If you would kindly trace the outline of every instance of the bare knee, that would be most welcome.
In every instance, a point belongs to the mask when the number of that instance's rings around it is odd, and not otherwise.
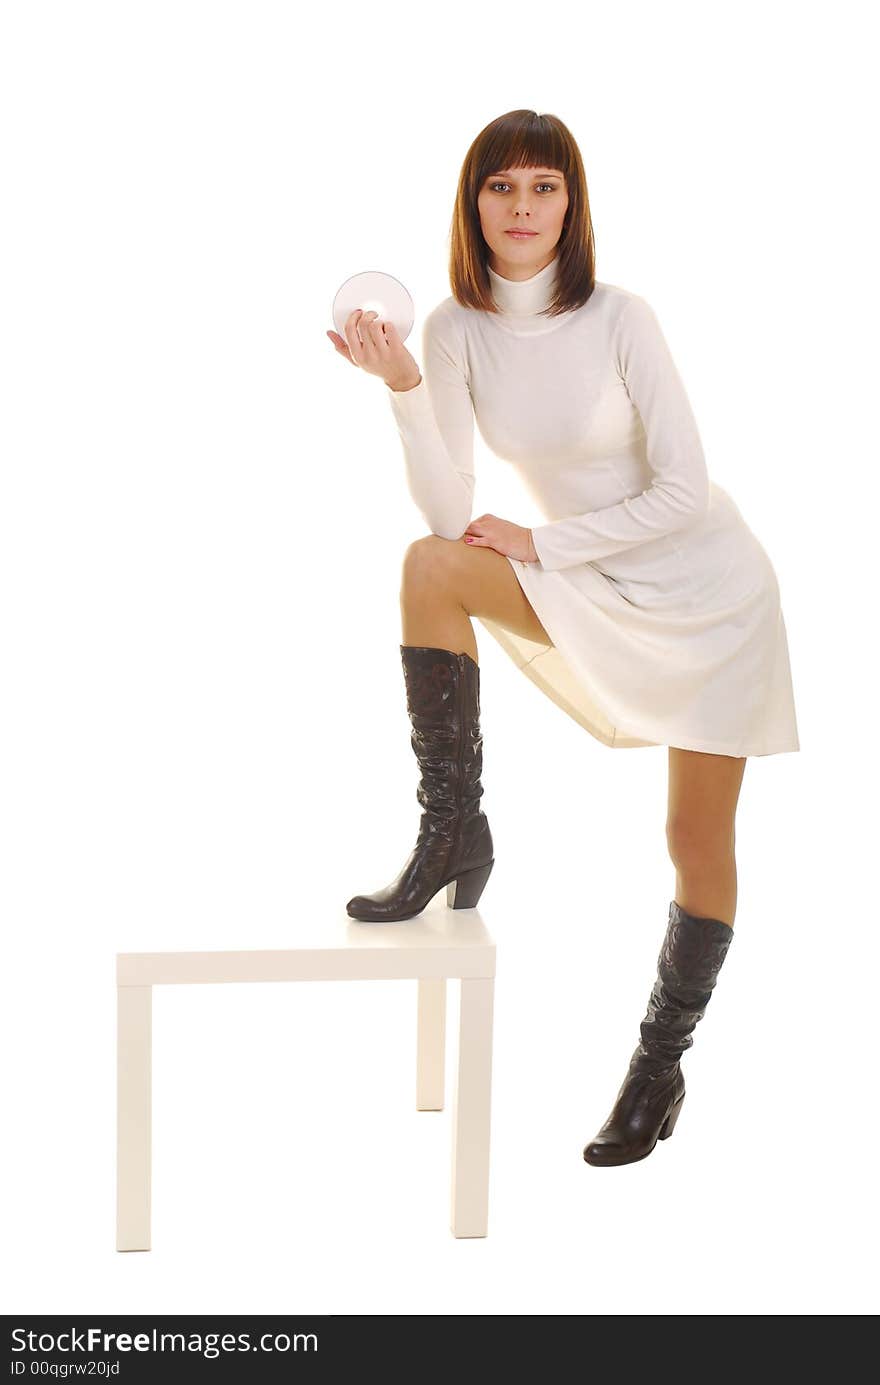
[[[719,868],[729,863],[734,854],[735,844],[734,830],[732,826],[687,820],[669,820],[666,825],[667,848],[671,860],[677,871],[690,875]]]
[[[432,591],[449,586],[452,574],[455,543],[433,534],[414,540],[405,551],[402,567],[402,590],[409,593],[427,589]]]

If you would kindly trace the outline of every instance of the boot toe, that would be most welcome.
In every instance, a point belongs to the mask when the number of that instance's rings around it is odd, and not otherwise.
[[[626,1152],[622,1146],[606,1141],[592,1141],[584,1148],[583,1157],[585,1161],[594,1166],[602,1167],[615,1166],[627,1161]]]
[[[349,916],[359,921],[378,923],[403,921],[415,917],[422,909],[404,904],[392,898],[385,900],[379,900],[369,896],[355,896],[346,904],[346,910]]]
[[[374,920],[383,918],[383,909],[373,900],[365,896],[358,895],[351,898],[346,905],[346,912],[351,917],[362,920]]]
[[[628,1141],[625,1137],[598,1136],[584,1148],[583,1155],[584,1160],[593,1166],[602,1167],[618,1166],[639,1161],[651,1153],[657,1141],[634,1137]]]

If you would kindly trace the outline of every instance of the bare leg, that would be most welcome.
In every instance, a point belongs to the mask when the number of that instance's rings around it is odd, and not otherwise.
[[[400,595],[402,638],[403,645],[431,646],[450,650],[455,653],[465,652],[478,663],[477,643],[470,617],[447,578],[451,565],[435,561],[421,553],[410,556],[410,549],[404,562]]]
[[[465,652],[478,663],[478,651],[471,616],[484,616],[529,639],[549,645],[551,641],[520,585],[507,558],[489,548],[472,548],[461,540],[452,541],[429,535],[410,544],[404,559],[400,595],[403,644],[439,647],[458,653]]]
[[[737,897],[737,873],[735,855],[735,816],[746,759],[691,751],[669,747],[669,800],[666,832],[669,853],[676,870],[675,901],[687,912],[700,917],[714,918],[733,927]]]

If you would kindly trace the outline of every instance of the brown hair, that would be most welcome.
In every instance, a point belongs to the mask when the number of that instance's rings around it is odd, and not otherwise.
[[[545,315],[556,316],[586,304],[595,286],[595,246],[586,181],[580,151],[570,131],[555,115],[522,109],[501,115],[482,130],[469,149],[461,169],[452,220],[449,273],[453,296],[462,306],[497,313],[488,272],[489,250],[482,232],[477,199],[486,177],[502,168],[555,167],[564,174],[569,201],[556,251],[558,260],[557,291]]]

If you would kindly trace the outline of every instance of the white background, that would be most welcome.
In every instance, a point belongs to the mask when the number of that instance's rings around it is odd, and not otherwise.
[[[645,1314],[855,1314],[875,1311],[877,1045],[877,269],[868,6],[860,4],[323,6],[257,3],[30,3],[5,3],[0,24],[2,160],[2,502],[0,506],[4,1136],[2,1151],[5,1311]],[[559,115],[583,151],[596,233],[598,278],[643,294],[656,310],[689,391],[713,478],[729,491],[777,568],[790,645],[801,751],[748,761],[737,822],[739,893],[734,944],[684,1067],[690,1093],[674,1137],[643,1162],[613,1171],[586,1166],[581,1150],[607,1116],[639,1033],[675,883],[665,844],[666,749],[608,750],[531,686],[480,627],[485,791],[497,862],[480,911],[498,944],[489,1237],[458,1242],[449,1234],[449,1113],[417,1114],[414,1099],[415,984],[156,988],[153,1252],[120,1256],[115,1248],[115,952],[291,938],[304,916],[334,926],[350,896],[390,881],[415,842],[419,812],[399,658],[399,568],[406,544],[427,531],[404,486],[402,453],[383,382],[347,365],[325,337],[336,287],[363,268],[395,273],[416,299],[415,356],[425,314],[448,293],[448,238],[457,178],[469,144],[490,120],[518,106]],[[477,513],[540,521],[511,472],[477,437]]]

